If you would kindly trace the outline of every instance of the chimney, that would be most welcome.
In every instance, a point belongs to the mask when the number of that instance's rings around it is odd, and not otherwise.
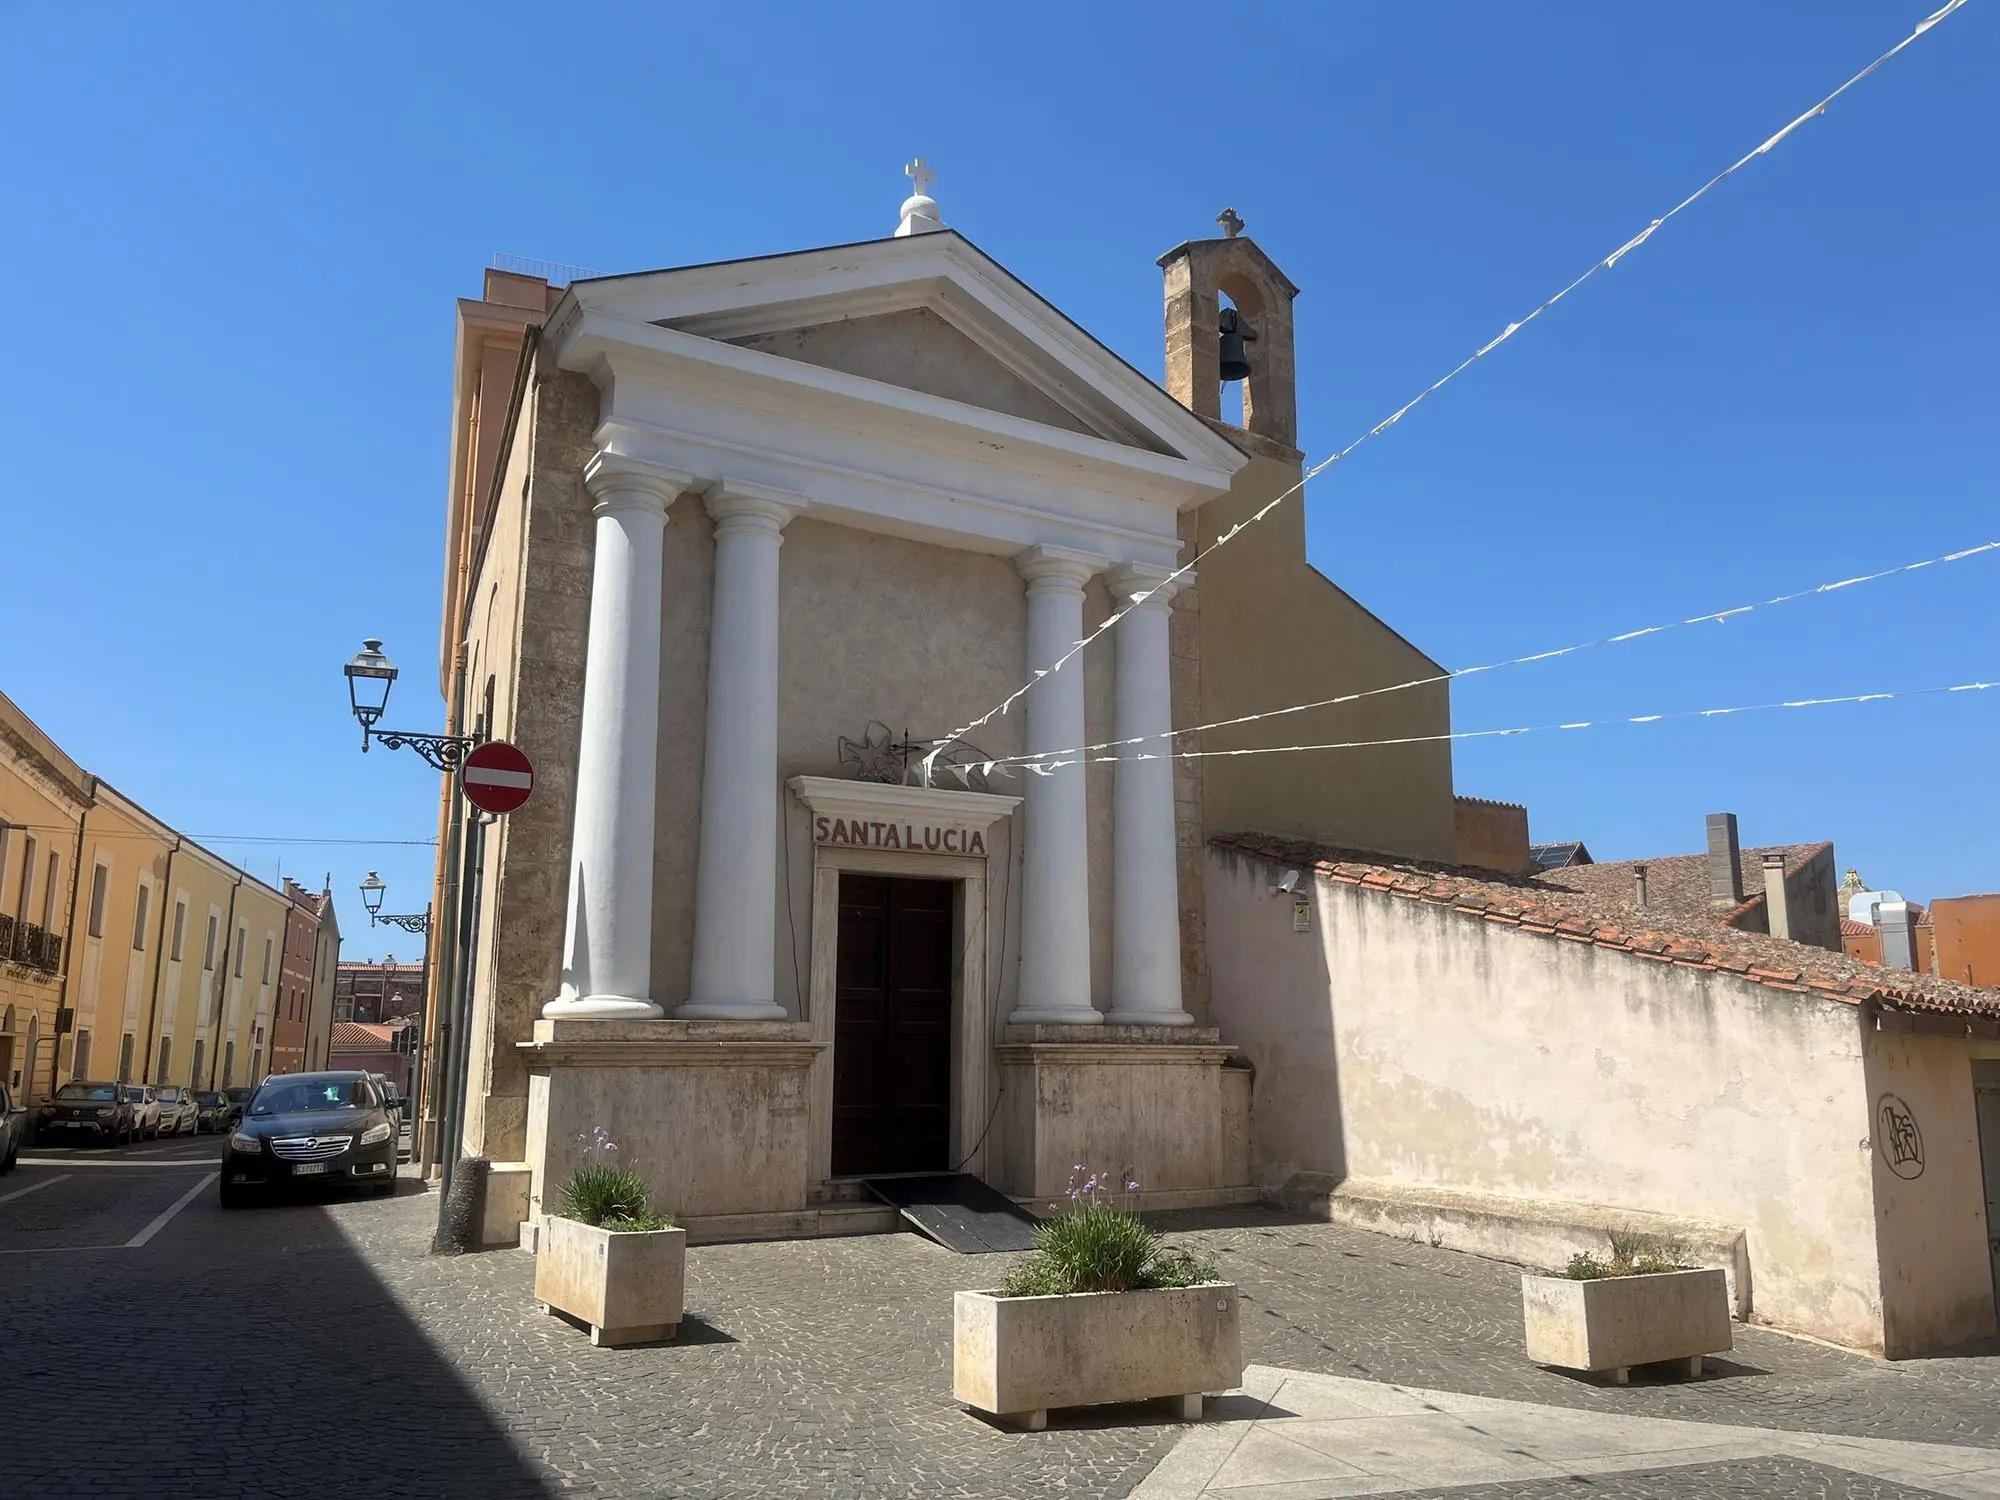
[[[1731,813],[1711,813],[1706,820],[1707,858],[1710,880],[1711,905],[1717,907],[1734,907],[1743,901],[1743,886],[1736,814]]]
[[[1647,865],[1641,861],[1633,866],[1636,905],[1642,910],[1648,907]]]
[[[1883,900],[1877,911],[1877,921],[1881,937],[1882,962],[1884,967],[1908,970],[1914,970],[1910,909],[1906,900]]]
[[[1792,936],[1785,881],[1785,856],[1781,853],[1766,853],[1762,858],[1764,889],[1770,936],[1789,940]]]

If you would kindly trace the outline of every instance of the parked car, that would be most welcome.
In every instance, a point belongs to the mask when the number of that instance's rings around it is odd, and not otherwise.
[[[237,1119],[241,1119],[255,1090],[254,1086],[237,1086],[226,1088],[222,1091],[236,1109]]]
[[[193,1092],[174,1086],[164,1086],[155,1090],[160,1114],[160,1132],[169,1135],[194,1134],[199,1131],[200,1109]]]
[[[242,1118],[241,1108],[220,1091],[206,1090],[192,1093],[198,1108],[197,1132],[222,1131],[232,1129]]]
[[[156,1092],[151,1086],[132,1084],[121,1085],[127,1099],[134,1105],[135,1117],[133,1135],[156,1140],[161,1132],[161,1112]]]
[[[64,1085],[37,1112],[35,1138],[39,1144],[74,1140],[120,1141],[128,1145],[136,1133],[137,1105],[128,1098],[128,1089],[115,1082],[72,1082]]]
[[[15,1166],[28,1129],[27,1110],[11,1092],[4,1080],[0,1080],[0,1175],[10,1172]]]
[[[373,1185],[383,1196],[394,1192],[398,1148],[397,1125],[371,1078],[359,1071],[280,1075],[255,1090],[242,1121],[228,1136],[223,1153],[219,1187],[220,1204],[225,1209],[239,1208],[256,1196],[290,1185]]]

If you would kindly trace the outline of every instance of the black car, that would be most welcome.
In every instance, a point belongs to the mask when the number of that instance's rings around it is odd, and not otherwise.
[[[45,1145],[64,1140],[79,1141],[87,1140],[131,1142],[139,1128],[139,1102],[129,1096],[136,1092],[114,1082],[74,1081],[64,1085],[36,1113],[36,1142]]]
[[[327,1072],[277,1076],[254,1090],[241,1123],[228,1135],[221,1162],[220,1203],[226,1209],[242,1206],[252,1196],[292,1185],[372,1183],[383,1196],[394,1191],[397,1157],[397,1128],[374,1083],[363,1072]]]
[[[198,1108],[197,1133],[232,1129],[242,1119],[242,1107],[219,1090],[197,1091],[194,1095]]]

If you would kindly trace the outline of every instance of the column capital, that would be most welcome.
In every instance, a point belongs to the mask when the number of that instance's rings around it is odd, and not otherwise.
[[[808,498],[798,493],[738,479],[724,477],[710,481],[704,491],[704,507],[719,529],[726,525],[732,530],[754,530],[776,535],[799,513],[810,505]]]
[[[1055,545],[1037,545],[1015,555],[1014,562],[1017,570],[1029,584],[1052,588],[1067,586],[1079,592],[1091,577],[1104,570],[1109,564],[1109,558]]]
[[[1104,575],[1116,605],[1166,610],[1180,588],[1191,586],[1195,580],[1193,572],[1184,572],[1175,578],[1173,569],[1149,564],[1125,563],[1113,568]],[[1135,595],[1146,594],[1144,600],[1135,600]]]
[[[699,485],[699,479],[692,473],[608,450],[598,450],[585,464],[583,475],[586,488],[594,499],[593,514],[602,515],[617,511],[652,511],[661,516],[679,495]]]

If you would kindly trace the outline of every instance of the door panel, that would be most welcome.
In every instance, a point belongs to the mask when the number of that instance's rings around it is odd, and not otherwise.
[[[952,884],[945,882],[845,874],[841,877],[836,982],[834,1113],[832,1166],[835,1174],[943,1170],[949,1165]]]
[[[1996,1300],[2000,1300],[2000,1063],[1975,1063],[1977,1089],[1975,1096],[1983,1175],[1987,1230]]]

